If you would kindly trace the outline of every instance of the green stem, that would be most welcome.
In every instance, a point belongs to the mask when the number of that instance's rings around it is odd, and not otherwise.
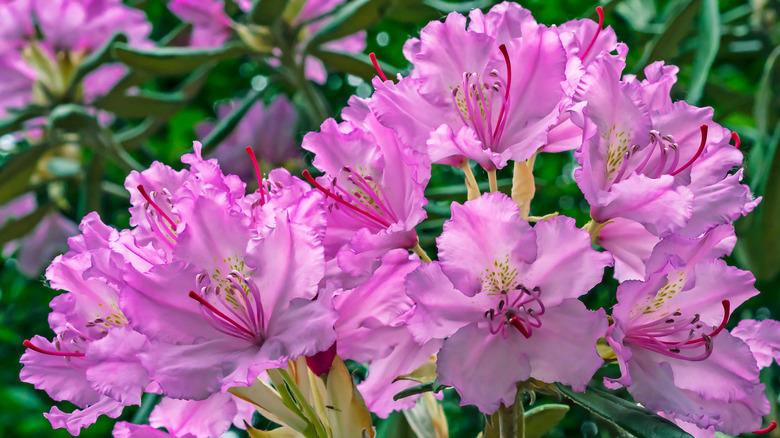
[[[423,250],[418,241],[412,249],[414,253],[416,253],[424,263],[427,263],[432,261],[431,259],[424,250]]]
[[[500,437],[503,438],[525,438],[524,427],[524,411],[522,399],[519,395],[512,406],[506,407],[503,403],[498,410]]]

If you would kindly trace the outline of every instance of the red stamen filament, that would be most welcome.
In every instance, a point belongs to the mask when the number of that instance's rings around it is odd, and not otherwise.
[[[498,137],[499,133],[503,131],[501,128],[502,120],[504,116],[506,108],[506,104],[509,100],[509,94],[511,87],[512,73],[511,64],[507,49],[505,44],[500,44],[499,49],[504,57],[507,69],[507,80],[505,92],[505,102],[502,106],[496,123],[496,129],[494,133],[494,139]]]
[[[598,28],[594,36],[586,49],[580,57],[581,61],[585,58],[593,46],[601,31],[603,27],[604,21],[603,9],[600,5],[596,9],[597,15],[598,13],[599,19]]]
[[[259,185],[258,190],[260,193],[260,201],[261,205],[265,205],[265,193],[262,176],[259,167],[258,161],[255,154],[253,150],[249,145],[245,149],[249,155],[253,163],[254,168],[257,179]]]
[[[762,429],[754,431],[751,433],[758,434],[766,434],[772,431],[777,427],[777,423],[773,420],[767,428]]]
[[[303,170],[303,176],[307,181],[326,195],[343,205],[373,220],[377,222],[385,227],[389,227],[391,224],[385,220],[372,214],[358,208],[339,197],[315,181],[315,180],[307,170]]]
[[[33,344],[28,339],[23,342],[24,347],[40,353],[53,356],[70,357],[85,357],[85,353],[62,352],[46,350],[38,347]]]
[[[202,297],[193,291],[189,291],[189,297],[197,301],[216,315],[222,318],[227,322],[231,324],[238,329],[249,335],[250,337],[254,338],[255,334],[219,310],[207,301]]]
[[[737,132],[732,132],[731,135],[732,140],[734,140],[735,144],[735,148],[738,149],[740,148],[740,138]]]
[[[176,226],[173,220],[154,202],[145,190],[143,185],[138,184],[137,188],[147,202],[168,222],[174,231],[176,230]]]
[[[369,55],[373,65],[377,72],[380,78],[384,81],[388,81],[388,79],[382,70],[378,63],[375,53],[371,52]]]
[[[515,316],[511,316],[509,319],[509,323],[519,331],[520,331],[523,336],[527,339],[530,338],[531,334],[528,331],[523,325],[521,321]]]
[[[700,156],[703,151],[706,144],[707,137],[708,131],[708,125],[701,125],[700,129],[701,131],[701,143],[695,155],[685,164],[675,171],[670,173],[673,177],[688,167]]]

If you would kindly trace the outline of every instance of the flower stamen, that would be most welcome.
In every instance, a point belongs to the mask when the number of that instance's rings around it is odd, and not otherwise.
[[[72,352],[68,352],[52,351],[40,348],[36,346],[29,340],[23,341],[23,346],[31,350],[44,354],[53,356],[68,357],[85,357],[85,353]]]

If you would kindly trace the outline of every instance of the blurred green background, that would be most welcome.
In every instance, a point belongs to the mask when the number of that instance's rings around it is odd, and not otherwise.
[[[780,140],[780,66],[775,65],[780,52],[779,2],[775,0],[658,0],[619,0],[603,3],[606,25],[614,27],[619,39],[630,47],[627,71],[642,76],[643,66],[660,59],[680,67],[679,82],[673,90],[673,99],[715,108],[715,120],[741,135],[747,181],[756,195],[763,196],[763,202],[752,214],[736,223],[740,241],[729,263],[754,272],[761,295],[744,304],[729,324],[734,326],[739,319],[780,317],[780,220],[780,157],[774,153]],[[38,333],[50,337],[47,321],[48,303],[57,292],[47,288],[43,276],[30,281],[17,272],[15,259],[2,260],[0,276],[0,436],[70,436],[63,430],[54,431],[42,415],[52,404],[45,394],[18,380],[23,341]],[[262,89],[265,99],[290,90],[267,81],[269,72],[249,57],[224,61],[212,68],[200,93],[131,153],[144,166],[156,159],[180,169],[179,157],[191,150],[195,123],[214,117],[214,106],[221,101],[245,95],[251,88]],[[455,4],[436,1],[417,2],[400,0],[368,32],[366,53],[376,52],[378,58],[404,72],[408,67],[400,51],[407,38],[417,36],[428,20],[444,16],[430,5],[445,9]],[[531,211],[536,216],[556,211],[575,218],[580,226],[588,220],[587,207],[572,177],[575,164],[570,154],[543,155],[536,161],[537,193]],[[461,202],[466,198],[461,176],[449,167],[436,166],[430,186],[429,220],[418,227],[424,248],[434,254],[433,239],[438,235],[453,200]],[[530,0],[520,4],[531,10],[537,21],[550,25],[581,17],[595,18],[595,4],[574,0]],[[362,78],[333,71],[320,89],[335,117],[352,94],[367,96],[373,89]],[[549,436],[616,436],[617,432],[584,411],[575,408]],[[127,199],[121,190],[104,190],[90,206],[98,209],[105,222],[120,227],[128,227]],[[484,421],[473,409],[458,409],[453,394],[446,395],[446,407],[452,436],[475,436]],[[152,38],[158,41],[181,23],[167,9],[164,0],[150,0],[130,3],[145,10],[154,27]],[[607,280],[585,299],[592,308],[614,304],[615,281]],[[779,371],[775,364],[761,376],[767,385],[775,419]],[[156,78],[142,87],[155,90],[169,90],[179,85],[182,77]],[[108,436],[114,421],[104,418],[81,435],[87,437]],[[100,175],[112,184],[121,185],[126,171],[107,163]],[[378,429],[383,434],[404,433],[403,417],[394,416]],[[74,202],[74,207],[65,211],[77,223],[88,207]],[[306,131],[316,129],[316,123],[303,117],[297,132],[299,140]],[[464,2],[460,7],[478,6],[488,8],[491,2]],[[135,410],[128,407],[122,419],[132,419]],[[498,178],[511,179],[509,167]],[[297,100],[301,114],[306,114],[305,104]],[[477,173],[478,181],[486,181],[486,177]]]

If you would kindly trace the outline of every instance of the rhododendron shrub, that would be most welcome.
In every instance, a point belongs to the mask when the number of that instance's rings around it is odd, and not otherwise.
[[[77,405],[68,413],[55,406],[45,417],[75,435],[102,416],[120,418],[125,407],[141,404],[147,415],[115,423],[116,437],[208,437],[243,428],[252,436],[377,437],[385,418],[402,415],[414,433],[449,436],[441,397],[484,414],[484,436],[523,437],[528,425],[538,437],[556,424],[570,407],[555,403],[523,413],[541,399],[568,399],[628,433],[646,437],[765,433],[776,427],[760,372],[780,357],[780,321],[736,319],[741,305],[758,294],[753,274],[726,262],[737,241],[733,221],[751,212],[761,202],[744,182],[738,135],[716,123],[714,111],[671,99],[678,68],[659,61],[648,65],[642,79],[625,73],[628,48],[600,18],[545,25],[516,3],[501,3],[487,11],[455,12],[427,25],[403,46],[409,74],[388,77],[372,53],[374,93],[351,98],[338,119],[329,118],[295,144],[296,112],[284,95],[268,102],[240,101],[218,106],[219,122],[201,124],[197,131],[207,145],[218,135],[224,140],[215,150],[194,140],[192,152],[181,156],[182,171],[158,161],[126,176],[129,229],[110,227],[97,212],[85,215],[65,254],[56,257],[45,273],[50,287],[63,292],[51,301],[50,334],[26,339],[20,378],[56,399]],[[192,24],[188,38],[199,54],[236,36],[254,49],[271,53],[270,65],[284,64],[278,47],[261,47],[263,33],[280,30],[240,21],[257,13],[258,2],[182,1],[169,2],[170,11]],[[536,161],[569,153],[578,165],[572,175],[586,202],[590,222],[533,207]],[[308,48],[306,35],[335,26],[344,10],[370,10],[370,2],[351,2],[332,13],[338,2],[311,1],[285,11],[281,25],[296,29],[293,57],[301,58],[299,75],[323,83],[326,71]],[[431,182],[444,172],[462,173],[466,186],[451,192],[461,197],[442,208]],[[332,36],[327,47],[362,51],[364,35],[348,27]],[[279,427],[271,431],[257,429],[256,412]],[[278,165],[301,164],[310,158],[311,167],[296,174]],[[434,244],[424,238],[440,226]],[[25,3],[3,5],[9,12]]]

